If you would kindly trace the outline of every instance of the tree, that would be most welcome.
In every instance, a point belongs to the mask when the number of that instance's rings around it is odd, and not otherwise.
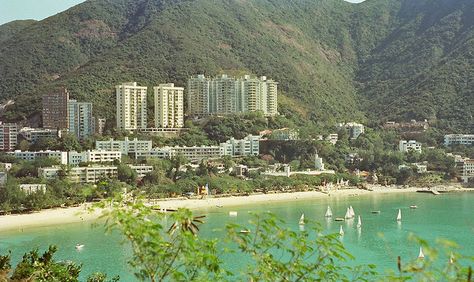
[[[131,168],[127,165],[119,165],[117,169],[117,173],[118,177],[119,180],[126,183],[130,185],[134,185],[135,184],[137,179],[137,175],[136,171]]]
[[[171,158],[171,166],[169,172],[168,170],[168,175],[172,175],[172,178],[175,183],[177,180],[181,166],[188,163],[189,162],[185,156],[181,154],[177,154]]]

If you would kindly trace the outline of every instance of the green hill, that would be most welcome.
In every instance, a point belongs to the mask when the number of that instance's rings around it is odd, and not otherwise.
[[[165,82],[174,82],[182,86],[190,75],[201,73],[212,75],[224,72],[239,73],[246,72],[270,77],[279,81],[281,90],[280,109],[286,115],[296,114],[305,120],[325,123],[353,119],[362,120],[366,116],[373,120],[419,118],[439,119],[446,125],[464,128],[473,124],[472,20],[474,16],[473,4],[466,0],[436,0],[428,1],[398,0],[371,0],[355,5],[339,0],[252,0],[122,0],[116,1],[91,0],[42,21],[32,23],[8,38],[9,31],[0,26],[0,38],[5,38],[0,46],[0,99],[13,98],[16,103],[3,114],[5,120],[25,119],[38,113],[41,93],[59,85],[67,86],[76,99],[93,101],[97,115],[109,118],[114,118],[114,85],[123,81],[136,81],[149,87]],[[467,120],[465,113],[472,115]]]

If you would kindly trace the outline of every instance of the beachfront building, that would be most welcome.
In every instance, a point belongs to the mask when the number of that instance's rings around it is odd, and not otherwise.
[[[247,135],[244,139],[238,140],[232,138],[224,143],[220,144],[222,154],[235,157],[236,156],[259,156],[259,148],[260,136]]]
[[[105,178],[116,178],[117,176],[118,170],[117,166],[88,166],[86,167],[72,167],[65,169],[58,167],[38,168],[38,174],[39,176],[48,180],[56,178],[63,172],[68,180],[75,183],[97,183],[100,179]],[[136,166],[130,165],[128,166],[138,174],[138,178],[142,178],[146,174],[154,170],[152,166]]]
[[[54,150],[36,151],[26,151],[16,150],[12,152],[7,153],[10,155],[20,160],[29,161],[33,161],[39,158],[50,158],[58,161],[58,163],[62,164],[66,164],[68,163],[68,159],[67,152],[58,151]]]
[[[120,151],[124,155],[132,154],[137,152],[148,151],[152,150],[152,141],[144,140],[139,140],[136,138],[130,141],[127,136],[123,141],[119,140],[110,139],[105,141],[96,141],[96,150],[113,151]]]
[[[45,193],[46,191],[46,184],[20,184],[19,186],[20,190],[21,190],[27,194],[27,195],[39,192]]]
[[[93,108],[92,103],[88,102],[78,102],[75,100],[68,100],[68,132],[76,136],[80,140],[86,139],[91,136],[95,133],[95,122],[94,118],[92,114]]]
[[[474,143],[474,134],[450,134],[444,136],[444,144],[445,146],[458,145],[473,145]]]
[[[17,141],[18,131],[17,125],[13,123],[1,123],[0,121],[0,151],[10,151],[14,150],[17,145]]]
[[[147,127],[147,87],[138,86],[136,82],[129,82],[116,86],[116,114],[117,128],[121,130],[132,131]]]
[[[60,138],[61,136],[61,131],[56,129],[40,128],[35,128],[25,127],[21,129],[20,129],[19,133],[23,138],[29,142],[34,143],[41,139],[51,138],[53,139]]]
[[[135,154],[135,158],[144,158],[142,159],[152,158],[169,159],[174,156],[181,155],[188,159],[189,161],[194,162],[199,161],[203,159],[214,159],[222,157],[222,151],[221,146],[200,146],[186,147],[176,146],[174,147],[168,147],[156,148],[145,151],[137,151]]]
[[[154,88],[154,96],[155,118],[155,128],[180,128],[184,127],[184,88],[180,87],[175,87],[173,83],[167,84],[161,84]]]
[[[189,79],[187,92],[188,114],[192,116],[204,116],[212,114],[216,114],[223,115],[228,114],[261,111],[267,116],[273,116],[278,114],[277,103],[277,87],[278,83],[263,76],[258,78],[247,75],[237,79],[224,74],[213,79],[207,78],[203,75],[194,76]]]
[[[404,140],[400,140],[399,143],[399,151],[405,153],[409,151],[414,151],[420,153],[422,152],[422,144],[414,140],[410,140],[408,141]]]
[[[456,161],[456,166],[458,169],[461,178],[463,182],[467,183],[468,182],[472,179],[474,179],[474,159],[465,158],[460,160]]]
[[[60,88],[48,93],[42,96],[42,110],[43,128],[55,129],[62,130],[68,129],[68,109],[69,93],[66,88]]]

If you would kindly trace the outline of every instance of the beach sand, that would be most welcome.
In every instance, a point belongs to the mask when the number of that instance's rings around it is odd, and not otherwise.
[[[372,191],[353,188],[336,190],[332,191],[328,194],[316,191],[284,193],[264,194],[254,194],[247,196],[236,196],[219,198],[191,199],[167,199],[154,201],[153,204],[165,209],[175,209],[179,208],[198,209],[209,208],[218,206],[220,207],[243,206],[241,205],[275,202],[291,201],[323,198],[328,197],[337,197],[356,196],[368,194],[400,193],[415,192],[421,188],[402,188],[396,186],[386,187],[375,185],[368,186]],[[0,231],[11,230],[19,230],[24,228],[46,226],[95,220],[102,214],[102,210],[96,210],[92,213],[88,212],[87,208],[92,204],[85,204],[78,207],[65,208],[45,210],[39,212],[28,214],[0,216]]]

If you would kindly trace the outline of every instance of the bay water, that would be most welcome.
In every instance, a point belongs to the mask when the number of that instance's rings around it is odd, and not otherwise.
[[[286,221],[285,226],[298,231],[300,217],[303,212],[307,219],[319,222],[325,233],[338,233],[342,224],[345,234],[341,239],[348,250],[355,258],[350,265],[377,264],[377,270],[382,272],[388,269],[396,270],[397,256],[401,256],[403,261],[408,261],[417,257],[419,249],[419,244],[409,239],[411,233],[428,241],[431,246],[438,246],[437,239],[445,239],[456,242],[460,247],[459,252],[466,255],[474,255],[474,192],[436,195],[416,193],[372,194],[357,196],[334,196],[318,199],[243,205],[235,207],[209,208],[195,211],[195,215],[206,215],[206,223],[202,225],[200,237],[225,239],[225,224],[230,223],[246,224],[251,217],[249,212],[270,211]],[[13,263],[16,264],[24,253],[36,248],[43,252],[51,244],[58,246],[57,259],[68,260],[83,264],[81,279],[96,271],[102,271],[111,276],[119,275],[122,281],[136,281],[126,261],[132,256],[128,246],[121,244],[121,237],[119,233],[105,234],[102,224],[79,223],[29,228],[0,232],[0,254],[11,250]],[[335,222],[324,217],[328,204],[332,209],[334,217],[343,217],[349,204],[353,206],[356,216],[360,215],[362,219],[362,227],[359,232],[356,226],[357,219],[352,222]],[[244,267],[245,261],[236,262],[235,255],[226,254],[222,257],[227,267],[233,268],[237,272]],[[397,224],[396,218],[399,208],[402,212],[402,222]],[[75,248],[76,243],[85,244],[84,248],[78,252]],[[236,211],[238,215],[234,217],[229,217],[229,211]],[[410,205],[416,205],[418,209],[410,209]],[[372,214],[373,210],[379,210],[380,214]]]

